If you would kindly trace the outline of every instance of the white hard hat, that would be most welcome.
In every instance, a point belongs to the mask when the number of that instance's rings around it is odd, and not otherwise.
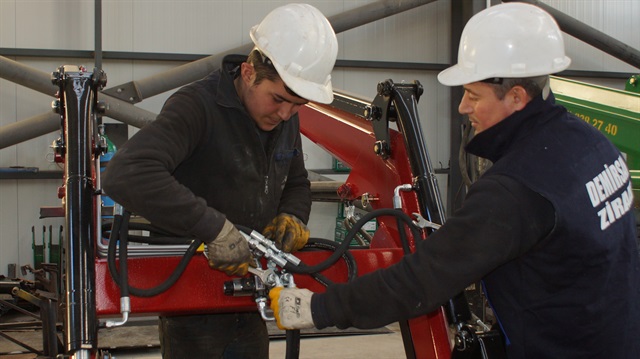
[[[438,79],[442,84],[449,86],[463,85],[491,78],[522,78],[546,75],[559,72],[567,68],[571,61],[565,54],[563,37],[558,25],[550,14],[536,6],[523,3],[507,3],[490,7],[474,15],[465,26],[461,36],[457,64],[439,72]]]
[[[286,85],[299,96],[308,100],[323,103],[331,103],[333,99],[333,93],[331,81],[331,73],[336,60],[338,48],[336,35],[330,23],[320,11],[311,5],[303,4],[289,4],[277,8],[270,12],[261,22],[250,30],[250,36],[256,47],[271,60],[276,70]]]

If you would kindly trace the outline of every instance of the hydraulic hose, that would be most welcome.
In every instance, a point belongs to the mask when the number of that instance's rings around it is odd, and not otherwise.
[[[131,212],[125,211],[123,215],[115,215],[108,247],[108,265],[110,273],[113,279],[120,288],[121,292],[127,291],[133,295],[140,297],[150,297],[155,296],[169,289],[181,276],[202,242],[200,240],[194,239],[181,259],[177,267],[165,281],[156,287],[145,289],[131,287],[128,283],[128,278],[126,273],[120,273],[116,267],[115,254],[118,241],[120,241],[120,248],[119,252],[120,260],[120,271],[123,271],[123,263],[126,272],[127,252],[128,225]]]
[[[385,215],[396,216],[398,223],[398,227],[403,249],[406,254],[410,253],[410,249],[403,224],[407,224],[411,230],[414,238],[421,238],[419,230],[414,224],[411,218],[402,211],[394,209],[379,209],[368,213],[356,222],[350,230],[340,246],[335,242],[324,239],[314,238],[310,238],[307,247],[314,247],[334,250],[334,253],[326,260],[319,264],[314,266],[307,266],[301,263],[297,266],[289,263],[284,268],[294,273],[310,274],[315,279],[327,287],[332,282],[319,273],[334,264],[340,257],[344,258],[348,268],[348,281],[354,280],[357,276],[357,264],[348,249],[352,240],[367,222],[374,218]],[[286,359],[298,359],[300,347],[300,330],[286,330]]]
[[[145,236],[128,234],[129,242],[143,243],[153,245],[177,245],[190,244],[193,239],[191,238],[181,238],[162,233],[162,236]],[[128,222],[128,229],[153,232],[158,233],[158,228],[146,223],[136,223]],[[104,223],[102,226],[102,233],[108,237],[111,237],[112,227],[112,223]]]
[[[329,240],[317,238],[310,238],[305,249],[322,249],[333,250],[332,255],[320,264],[309,266],[303,264],[295,265],[288,263],[283,268],[293,273],[312,275],[314,279],[326,286],[330,285],[331,281],[320,273],[331,266],[342,257],[347,265],[349,282],[357,277],[357,264],[348,249],[351,242],[367,222],[380,216],[396,216],[398,223],[398,228],[404,252],[409,254],[410,250],[403,223],[407,225],[410,229],[414,238],[421,238],[420,232],[410,217],[400,210],[384,208],[372,211],[366,214],[353,225],[341,244]],[[129,224],[131,213],[125,210],[123,215],[115,215],[111,230],[108,248],[108,265],[111,276],[120,288],[122,298],[130,293],[140,297],[152,297],[165,291],[173,285],[180,277],[191,259],[195,254],[202,241],[198,240],[193,240],[174,271],[166,281],[155,287],[147,289],[131,287],[128,283],[127,252]],[[295,359],[299,358],[300,342],[300,330],[286,330],[287,347],[286,352],[286,359]],[[180,239],[168,237],[145,237],[136,237],[137,242],[169,243],[176,244]],[[116,267],[115,254],[118,241],[119,243],[120,272]],[[248,234],[252,231],[248,227],[236,226]]]
[[[344,240],[332,255],[324,261],[314,266],[295,266],[289,263],[285,267],[285,269],[293,273],[306,274],[318,273],[324,271],[336,262],[348,249],[351,241],[361,228],[369,221],[374,218],[381,216],[396,216],[401,224],[403,222],[408,225],[412,232],[414,238],[422,238],[418,229],[413,223],[413,220],[403,212],[399,210],[387,208],[383,208],[369,212],[360,218],[347,234]],[[406,240],[406,236],[401,236],[401,240],[403,241],[403,248],[406,247],[405,251],[408,251],[409,248]],[[404,227],[399,225],[399,229]]]
[[[310,238],[309,240],[303,249],[322,249],[336,252],[342,247],[338,242],[320,238]],[[357,263],[351,253],[347,250],[341,253],[341,256],[347,265],[348,281],[354,280],[357,276]],[[318,272],[310,273],[310,274],[314,279],[325,286],[332,284],[330,280]],[[303,262],[297,267],[307,267]]]
[[[300,341],[301,339],[300,330],[286,330],[286,342],[287,344],[285,354],[285,359],[298,359],[300,350]]]

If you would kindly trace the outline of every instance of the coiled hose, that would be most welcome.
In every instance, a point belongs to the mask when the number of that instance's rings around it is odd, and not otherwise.
[[[201,244],[202,240],[167,237],[135,237],[135,241],[157,244],[178,244],[191,243],[174,271],[165,281],[156,287],[145,289],[131,287],[128,282],[127,256],[127,249],[129,238],[130,212],[125,210],[122,215],[115,215],[111,230],[108,248],[108,265],[109,271],[114,281],[119,287],[121,291],[121,298],[130,294],[140,297],[152,297],[165,291],[173,285],[180,277]],[[341,245],[334,241],[317,238],[310,238],[304,249],[324,249],[333,251],[332,255],[324,261],[316,265],[308,266],[301,262],[298,266],[288,263],[283,268],[292,273],[311,275],[317,281],[326,286],[333,282],[320,273],[335,263],[338,259],[343,258],[347,266],[349,282],[357,277],[357,264],[348,250],[351,242],[365,224],[371,220],[380,216],[396,216],[398,223],[398,227],[401,241],[405,254],[410,251],[403,224],[407,225],[410,229],[414,238],[421,238],[419,230],[414,224],[411,218],[399,209],[384,209],[373,210],[362,217],[352,226]],[[295,359],[299,358],[300,340],[300,330],[286,330],[286,336],[287,346],[286,359]],[[116,267],[115,252],[119,241],[120,270]],[[148,225],[137,223],[138,229],[149,229]],[[250,229],[239,226],[238,229],[250,233]]]

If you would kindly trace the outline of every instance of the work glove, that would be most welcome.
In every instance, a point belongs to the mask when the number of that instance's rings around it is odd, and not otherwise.
[[[285,330],[301,329],[314,328],[311,309],[311,298],[314,293],[306,289],[294,288],[275,287],[268,293],[271,301],[270,306],[274,313],[278,328]]]
[[[252,261],[252,256],[247,241],[229,220],[226,220],[220,232],[214,240],[205,244],[204,253],[207,258],[210,268],[219,270],[230,276],[235,275],[241,276],[247,274],[249,265]]]
[[[294,252],[304,247],[308,240],[310,233],[307,227],[300,219],[293,215],[285,213],[281,213],[273,219],[270,224],[266,226],[263,232],[264,236],[274,241],[277,248],[289,253]]]

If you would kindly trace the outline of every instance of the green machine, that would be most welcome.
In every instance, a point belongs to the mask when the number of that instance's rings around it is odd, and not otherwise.
[[[624,91],[551,76],[551,87],[556,97],[556,101],[564,106],[578,117],[594,126],[607,136],[625,156],[630,172],[635,201],[636,213],[640,213],[640,75],[632,76],[627,82]]]

